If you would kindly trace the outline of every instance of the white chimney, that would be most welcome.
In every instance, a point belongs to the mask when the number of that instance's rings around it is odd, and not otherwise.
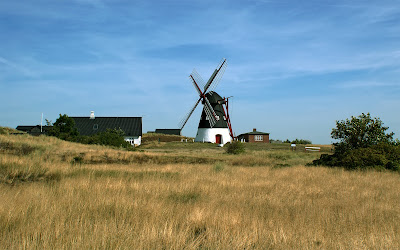
[[[94,111],[91,111],[90,118],[91,119],[95,119]]]

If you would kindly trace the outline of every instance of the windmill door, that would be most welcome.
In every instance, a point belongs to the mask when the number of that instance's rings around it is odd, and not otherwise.
[[[221,134],[217,134],[216,137],[216,144],[221,144],[221,140],[222,142],[221,138],[222,138]]]

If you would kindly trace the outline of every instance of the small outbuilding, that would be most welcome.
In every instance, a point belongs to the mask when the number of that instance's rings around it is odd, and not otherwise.
[[[238,140],[240,141],[252,143],[269,143],[269,133],[261,132],[257,131],[255,127],[252,132],[245,133],[238,136]]]

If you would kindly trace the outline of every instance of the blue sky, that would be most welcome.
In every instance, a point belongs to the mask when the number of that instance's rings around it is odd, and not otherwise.
[[[254,129],[270,133],[271,139],[307,139],[323,144],[331,143],[330,133],[336,121],[369,112],[374,117],[378,117],[399,137],[400,131],[400,1],[331,1],[251,0],[245,1],[215,0],[189,1],[167,0],[163,1],[87,0],[57,0],[17,1],[5,0],[0,2],[0,126],[34,125],[40,123],[41,115],[54,122],[60,113],[72,116],[89,116],[91,109],[98,116],[143,116],[143,132],[161,128],[177,128],[180,121],[197,100],[196,92],[188,78],[194,67],[205,80],[209,77],[222,58],[228,58],[228,67],[216,91],[222,96],[233,96],[230,103],[233,129],[237,135]],[[195,136],[201,110],[199,106],[183,130],[184,135]]]

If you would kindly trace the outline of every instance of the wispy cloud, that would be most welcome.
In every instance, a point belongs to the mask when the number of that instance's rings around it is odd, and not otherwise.
[[[30,77],[34,77],[38,75],[35,72],[28,68],[15,63],[8,60],[2,57],[0,57],[0,64],[6,65],[6,66],[10,68],[10,71],[18,72],[20,74],[25,74],[23,75]],[[9,70],[4,70],[7,71]]]
[[[345,82],[339,83],[334,86],[335,88],[346,89],[350,89],[371,88],[376,88],[391,87],[395,87],[399,88],[400,86],[400,82],[396,82],[378,81],[370,81],[366,80],[368,81],[355,81]]]

